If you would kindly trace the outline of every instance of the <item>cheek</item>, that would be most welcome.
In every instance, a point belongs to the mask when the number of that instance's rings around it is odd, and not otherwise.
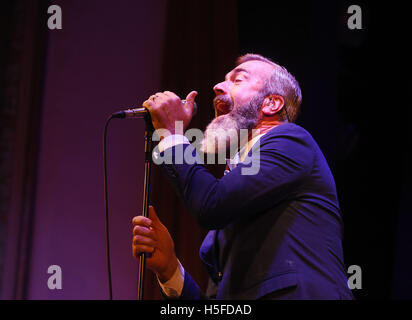
[[[238,87],[233,91],[232,98],[234,102],[234,106],[242,105],[247,104],[256,96],[257,92],[253,91],[255,90],[250,90],[250,88],[245,88]]]

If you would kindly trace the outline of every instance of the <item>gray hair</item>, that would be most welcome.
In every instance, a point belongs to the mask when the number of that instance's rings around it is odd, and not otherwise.
[[[302,93],[298,82],[293,75],[288,72],[286,68],[277,64],[269,59],[257,54],[247,54],[237,58],[236,66],[248,61],[255,60],[262,61],[270,64],[275,67],[273,72],[263,88],[261,90],[260,94],[265,97],[272,94],[283,96],[284,102],[284,106],[279,114],[282,120],[286,120],[289,122],[295,122],[300,110],[300,106],[302,101]]]

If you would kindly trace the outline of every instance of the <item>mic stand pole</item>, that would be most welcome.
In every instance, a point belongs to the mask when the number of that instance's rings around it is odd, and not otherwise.
[[[142,214],[144,217],[148,217],[149,189],[150,190],[151,165],[152,163],[152,135],[154,130],[149,112],[145,117],[146,126],[145,131],[145,171],[144,178],[143,201],[143,207]],[[146,257],[144,253],[139,256],[138,284],[138,300],[143,300],[144,294],[144,285],[145,265],[145,261]]]

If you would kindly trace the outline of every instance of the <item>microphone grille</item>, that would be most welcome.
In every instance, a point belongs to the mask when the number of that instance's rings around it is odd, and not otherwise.
[[[194,102],[193,109],[193,114],[192,114],[193,116],[196,115],[196,114],[198,110],[196,102]],[[182,100],[183,104],[186,104],[187,101],[184,99]]]

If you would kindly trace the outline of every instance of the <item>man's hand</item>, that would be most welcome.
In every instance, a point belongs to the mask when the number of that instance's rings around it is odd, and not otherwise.
[[[192,91],[187,95],[185,104],[183,104],[181,99],[175,94],[169,91],[157,93],[144,102],[142,106],[149,110],[152,119],[153,127],[156,129],[167,129],[171,134],[175,134],[175,121],[183,121],[183,130],[185,130],[191,121],[193,114],[193,107],[195,98],[197,95],[197,91]],[[184,132],[179,133],[184,135]]]
[[[137,216],[132,219],[132,222],[134,226],[133,231],[132,249],[133,255],[137,260],[140,253],[148,253],[146,260],[147,267],[155,273],[156,273],[160,281],[163,283],[170,279],[178,266],[178,260],[175,254],[174,243],[166,227],[160,221],[153,207],[149,205],[149,218],[141,216]]]

